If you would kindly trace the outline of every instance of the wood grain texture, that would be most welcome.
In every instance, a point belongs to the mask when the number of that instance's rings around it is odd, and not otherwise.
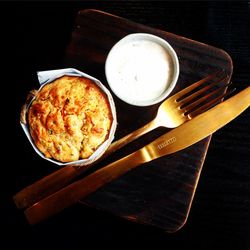
[[[139,223],[152,225],[160,228],[168,232],[174,232],[183,226],[187,219],[208,147],[211,136],[184,150],[168,157],[164,157],[142,166],[134,170],[81,201],[83,203]],[[228,54],[220,49],[164,31],[152,28],[106,13],[94,10],[78,11],[75,28],[72,34],[71,42],[67,48],[65,60],[65,66],[75,67],[98,78],[107,86],[104,71],[105,60],[109,51],[116,42],[129,33],[143,32],[157,35],[168,41],[176,51],[180,64],[180,75],[174,93],[213,72],[222,69],[231,77],[232,71],[232,61]],[[152,120],[159,105],[152,106],[144,108],[131,106],[124,103],[115,97],[115,101],[119,126],[116,135],[116,139]],[[101,166],[144,145],[158,136],[166,132],[166,129],[161,128],[150,133],[110,158],[104,163],[98,165]]]

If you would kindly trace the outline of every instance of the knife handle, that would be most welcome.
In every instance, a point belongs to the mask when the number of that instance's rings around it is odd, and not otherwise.
[[[24,209],[34,204],[44,198],[59,190],[71,182],[71,181],[91,167],[92,164],[87,166],[76,166],[70,165],[62,168],[56,171],[36,182],[25,188],[16,194],[13,198],[16,205],[19,209]],[[152,130],[159,125],[153,120],[144,126],[113,143],[112,143],[103,156],[102,159],[105,158],[117,150],[126,145],[130,142],[136,139],[142,135]]]
[[[104,185],[108,183],[126,173],[130,170],[143,163],[149,160],[145,157],[145,153],[143,150],[139,150],[121,159],[102,168],[82,179],[73,183],[51,195],[40,201],[36,203],[32,206],[25,210],[26,217],[30,224],[35,224],[59,212],[80,200],[81,199],[92,193]]]

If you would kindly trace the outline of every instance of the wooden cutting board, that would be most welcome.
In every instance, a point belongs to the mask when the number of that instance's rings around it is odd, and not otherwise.
[[[193,146],[169,156],[158,159],[141,166],[115,181],[107,185],[88,197],[81,201],[82,204],[91,206],[138,223],[147,224],[160,228],[168,232],[175,232],[183,226],[187,219],[206,155],[211,137],[211,135]],[[152,28],[106,13],[96,10],[83,10],[78,13],[72,37],[66,52],[64,63],[66,67],[74,67],[99,79],[103,84],[107,86],[104,69],[105,62],[108,52],[116,42],[128,34],[140,32],[149,33],[159,36],[168,41],[176,51],[180,64],[180,74],[177,85],[172,93],[173,94],[196,81],[217,70],[222,69],[231,76],[233,68],[231,58],[223,50],[164,31]],[[138,128],[154,118],[159,104],[147,107],[137,107],[126,104],[120,100],[113,94],[117,110],[118,124],[116,135],[117,139]],[[136,141],[118,152],[94,168],[103,166],[145,145],[169,130],[165,128],[159,128]]]

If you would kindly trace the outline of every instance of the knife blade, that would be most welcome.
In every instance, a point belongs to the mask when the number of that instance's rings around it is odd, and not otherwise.
[[[30,224],[35,224],[57,213],[75,203],[79,200],[94,192],[106,184],[116,179],[142,164],[153,160],[176,152],[188,147],[213,133],[231,121],[249,107],[250,103],[250,86],[239,93],[189,121],[165,134],[142,148],[98,170],[84,178],[75,182],[38,202],[24,211],[25,215]]]

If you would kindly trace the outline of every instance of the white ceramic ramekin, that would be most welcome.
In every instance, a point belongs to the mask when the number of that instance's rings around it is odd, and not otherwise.
[[[105,71],[108,84],[115,95],[128,104],[139,106],[149,106],[163,101],[171,92],[174,88],[178,79],[179,73],[179,62],[175,51],[167,41],[155,35],[144,33],[134,33],[124,37],[113,46],[106,59],[105,66]]]

